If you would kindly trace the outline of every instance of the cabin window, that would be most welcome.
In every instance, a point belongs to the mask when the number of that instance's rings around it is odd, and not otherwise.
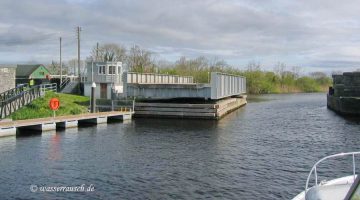
[[[116,70],[115,66],[109,66],[109,74],[116,74],[115,70]]]
[[[105,74],[105,66],[98,66],[98,74]]]

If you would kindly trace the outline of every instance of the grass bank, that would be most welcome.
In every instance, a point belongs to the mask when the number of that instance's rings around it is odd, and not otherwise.
[[[89,101],[89,97],[67,94],[58,93],[50,92],[46,92],[46,95],[33,101],[33,102],[22,108],[21,108],[12,114],[11,117],[14,120],[18,120],[49,117],[53,116],[53,111],[49,109],[49,100],[54,97],[58,98],[60,101],[60,108],[56,112],[56,116],[68,115],[72,115],[84,113],[88,112]]]
[[[247,85],[247,94],[269,94],[292,93],[326,92],[331,84],[332,82],[331,78],[322,72],[318,72],[307,75],[300,76],[297,72],[286,71],[282,71],[277,73],[274,72],[261,70],[260,68],[256,69],[252,69],[244,70],[234,69],[229,67],[219,68],[190,69],[186,71],[176,67],[174,68],[163,68],[160,72],[164,74],[180,75],[185,76],[193,76],[195,81],[199,83],[205,83],[209,82],[209,74],[213,71],[222,72],[231,74],[240,75],[246,77]]]

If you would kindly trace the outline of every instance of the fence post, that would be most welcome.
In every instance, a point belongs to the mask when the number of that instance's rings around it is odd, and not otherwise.
[[[135,104],[135,99],[134,97],[133,102],[132,108],[133,106],[132,111],[132,112],[136,111],[134,110]]]

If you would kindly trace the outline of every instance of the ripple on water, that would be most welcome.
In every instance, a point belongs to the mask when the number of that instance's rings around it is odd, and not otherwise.
[[[22,138],[0,138],[0,181],[7,184],[0,184],[0,197],[15,198],[56,199],[84,199],[88,198],[109,199],[282,199],[290,199],[302,190],[310,168],[319,158],[334,153],[359,150],[360,133],[359,120],[341,118],[327,109],[325,94],[298,94],[294,95],[268,95],[257,97],[267,101],[254,101],[219,121],[197,120],[149,119],[137,119],[127,124],[110,124],[100,127],[91,127],[68,130],[54,134],[45,134]],[[84,184],[94,184],[96,192],[90,193],[31,193],[29,189],[31,184],[50,186],[61,185],[72,186]],[[326,173],[341,175],[347,170],[347,161],[339,161],[336,165],[322,164],[319,174],[324,177]]]

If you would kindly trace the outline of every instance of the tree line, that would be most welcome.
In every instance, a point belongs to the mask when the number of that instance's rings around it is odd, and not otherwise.
[[[247,80],[247,91],[251,94],[278,93],[309,92],[317,92],[326,91],[331,84],[331,78],[322,72],[313,72],[306,75],[302,75],[300,67],[289,67],[282,63],[278,63],[272,71],[264,70],[260,64],[255,62],[250,62],[245,69],[242,70],[231,66],[224,60],[216,58],[211,59],[201,56],[193,59],[183,56],[174,62],[169,62],[165,60],[160,60],[156,59],[156,54],[137,45],[127,49],[123,46],[111,43],[107,44],[95,45],[87,59],[95,61],[121,61],[130,71],[142,73],[157,73],[186,76],[193,76],[196,83],[208,83],[210,79],[210,72],[221,72],[245,76]],[[65,65],[63,73],[71,72],[72,68],[76,73],[77,59],[69,60]],[[50,68],[59,72],[58,64],[53,62]],[[84,61],[82,65],[84,69]]]

